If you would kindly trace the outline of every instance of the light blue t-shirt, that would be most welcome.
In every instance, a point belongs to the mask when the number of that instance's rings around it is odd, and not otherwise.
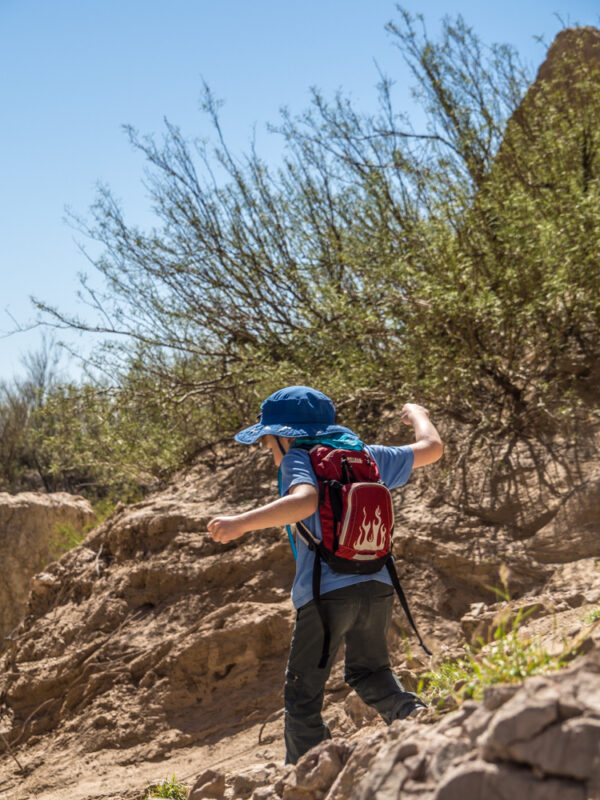
[[[391,447],[376,445],[366,445],[365,449],[373,458],[378,466],[381,478],[389,490],[407,483],[414,464],[414,452],[410,446]],[[318,483],[311,464],[309,453],[305,450],[292,448],[284,457],[281,464],[281,493],[284,497],[294,485],[305,483],[312,484],[318,489]],[[315,553],[310,550],[301,537],[296,536],[297,554],[296,574],[292,589],[292,601],[296,609],[313,600],[312,579]],[[350,585],[371,580],[375,580],[392,585],[387,568],[383,567],[379,572],[367,575],[348,575],[335,572],[326,564],[322,562],[321,594]],[[302,521],[318,538],[322,538],[319,514],[317,509],[317,513]]]

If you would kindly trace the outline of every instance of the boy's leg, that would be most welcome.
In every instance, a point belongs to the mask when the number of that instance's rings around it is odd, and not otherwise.
[[[298,610],[287,667],[284,693],[285,709],[285,725],[286,763],[295,764],[300,757],[319,742],[330,737],[330,732],[321,715],[325,684],[336,654],[345,632],[354,622],[358,609],[353,586],[327,593],[320,598],[327,617],[331,638],[329,659],[325,668],[319,669],[318,664],[320,660],[323,646],[323,628],[314,600]]]
[[[387,643],[387,632],[389,627],[394,599],[393,589],[387,585],[376,581],[360,584],[362,606],[354,625],[346,634],[345,680],[350,684],[365,703],[375,708],[388,725],[395,719],[401,719],[409,715],[414,709],[425,705],[414,693],[406,692],[390,667]]]

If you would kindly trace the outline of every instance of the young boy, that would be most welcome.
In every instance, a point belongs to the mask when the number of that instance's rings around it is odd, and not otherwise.
[[[395,594],[386,567],[372,574],[341,574],[322,563],[320,606],[327,620],[330,636],[329,656],[324,668],[318,667],[319,655],[323,648],[324,631],[319,610],[313,598],[313,567],[315,554],[298,535],[296,574],[292,590],[292,600],[297,612],[287,669],[284,694],[286,762],[294,764],[306,752],[331,734],[321,715],[325,684],[340,644],[345,641],[345,678],[365,703],[375,708],[387,723],[417,713],[426,706],[416,695],[405,691],[390,667],[386,638]],[[280,498],[257,509],[233,516],[214,517],[207,526],[214,541],[229,542],[249,531],[303,522],[312,534],[321,539],[318,486],[308,451],[298,446],[321,444],[356,450],[364,448],[377,464],[382,481],[390,489],[406,484],[412,469],[432,463],[442,456],[442,443],[426,409],[416,404],[404,404],[401,420],[415,429],[415,444],[401,447],[364,445],[350,429],[335,424],[335,409],[332,401],[322,393],[305,386],[292,386],[275,392],[262,403],[260,421],[235,435],[236,440],[246,445],[260,440],[272,454],[275,465],[280,468]]]

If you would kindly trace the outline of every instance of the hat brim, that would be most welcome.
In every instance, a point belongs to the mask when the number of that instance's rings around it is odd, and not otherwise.
[[[295,438],[309,436],[318,436],[327,434],[338,433],[354,434],[354,432],[348,428],[338,425],[325,425],[321,423],[313,423],[297,424],[294,426],[289,426],[281,424],[264,425],[260,423],[256,424],[239,432],[234,436],[235,440],[243,444],[252,444],[265,435],[269,434],[286,438]]]

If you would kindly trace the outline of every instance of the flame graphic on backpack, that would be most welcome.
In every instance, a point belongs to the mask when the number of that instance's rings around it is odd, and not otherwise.
[[[356,551],[380,549],[382,542],[380,535],[385,537],[386,528],[383,524],[381,516],[381,507],[377,506],[374,519],[370,521],[367,520],[367,508],[363,506],[363,521],[360,527],[361,534],[355,545]]]

